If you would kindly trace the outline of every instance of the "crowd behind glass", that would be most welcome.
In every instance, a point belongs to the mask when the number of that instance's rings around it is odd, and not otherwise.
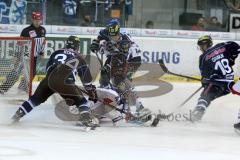
[[[229,23],[229,18],[231,13],[240,13],[240,0],[167,0],[169,1],[161,0],[0,0],[0,24],[27,24],[31,23],[31,15],[32,11],[39,11],[43,13],[43,23],[49,25],[85,26],[95,27],[103,27],[108,19],[112,17],[115,18],[119,18],[122,26],[124,27],[158,29],[178,29],[200,31],[219,31],[226,32],[230,30],[228,29]]]

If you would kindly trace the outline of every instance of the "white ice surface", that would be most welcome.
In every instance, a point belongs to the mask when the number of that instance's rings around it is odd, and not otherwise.
[[[134,160],[226,160],[240,160],[240,137],[234,132],[233,125],[237,118],[237,114],[240,107],[240,96],[229,95],[218,99],[212,103],[208,110],[201,123],[196,124],[192,124],[188,122],[166,121],[160,122],[157,128],[143,127],[132,125],[126,125],[123,123],[116,127],[112,127],[111,124],[106,124],[94,131],[85,132],[80,128],[69,123],[63,122],[57,119],[54,114],[53,107],[50,100],[36,108],[32,113],[28,115],[17,126],[9,126],[6,124],[17,108],[17,105],[9,104],[5,97],[0,97],[0,160],[43,160],[47,159],[52,160],[80,159],[87,160],[125,160],[129,159]],[[200,86],[197,84],[175,84],[173,91],[165,95],[159,97],[147,98],[142,99],[144,105],[155,111],[159,110],[168,113],[174,110],[176,106],[182,102]],[[199,94],[197,94],[183,107],[176,113],[189,113],[189,109],[195,106]],[[142,86],[139,90],[145,90]]]

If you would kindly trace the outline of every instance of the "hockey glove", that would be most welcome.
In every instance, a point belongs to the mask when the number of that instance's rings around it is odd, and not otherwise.
[[[89,84],[91,85],[85,85],[84,87],[87,92],[88,96],[89,96],[89,100],[90,100],[96,103],[98,98],[97,95],[96,89],[95,85]]]
[[[119,51],[116,47],[114,43],[113,45],[111,42],[108,42],[106,45],[106,50],[112,54],[113,55],[114,55],[118,53],[119,53]]]
[[[90,50],[95,53],[99,50],[99,41],[96,39],[94,39],[91,44],[90,46]]]

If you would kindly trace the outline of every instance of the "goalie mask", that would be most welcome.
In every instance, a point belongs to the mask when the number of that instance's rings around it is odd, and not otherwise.
[[[69,36],[66,42],[66,48],[69,49],[69,48],[74,50],[78,51],[80,46],[80,41],[79,37],[75,36]]]

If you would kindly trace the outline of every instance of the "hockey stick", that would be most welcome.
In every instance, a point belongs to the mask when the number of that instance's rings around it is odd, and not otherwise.
[[[203,88],[202,86],[200,87],[193,93],[184,101],[179,105],[175,108],[175,110],[168,114],[167,115],[165,114],[160,114],[162,113],[158,114],[158,118],[161,119],[166,119],[170,116],[175,112],[176,112],[176,109],[177,110],[183,106],[195,95]]]
[[[98,54],[98,51],[97,51],[95,52],[94,52],[100,64],[101,68],[103,67],[103,57],[101,56],[102,59],[101,60]]]
[[[193,93],[183,102],[176,108],[179,108],[183,106],[196,94],[204,87],[202,86],[200,87]]]
[[[161,68],[164,72],[172,75],[185,78],[198,81],[201,81],[201,79],[196,78],[192,77],[179,74],[174,73],[168,70],[168,69],[165,65],[162,59],[159,59],[158,61]]]
[[[174,73],[168,70],[168,69],[165,65],[162,59],[159,59],[158,61],[160,66],[163,71],[164,72],[172,75],[181,77],[193,80],[200,81],[202,80],[197,78],[196,78],[183,75]],[[179,109],[180,108],[186,104],[192,97],[200,91],[203,87],[202,86],[199,88],[193,93],[184,101],[179,105],[177,106],[175,110]],[[158,116],[159,119],[166,119],[174,113],[176,111],[174,111],[170,113],[166,115],[167,114],[161,114],[161,112]]]

